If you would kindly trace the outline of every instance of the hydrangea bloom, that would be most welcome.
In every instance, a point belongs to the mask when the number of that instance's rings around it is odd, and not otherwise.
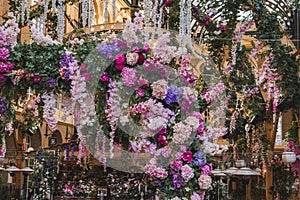
[[[209,189],[210,188],[212,183],[212,179],[209,175],[203,174],[199,177],[198,182],[200,189],[205,190]]]
[[[180,97],[178,96],[183,94],[183,90],[182,89],[177,87],[173,85],[169,87],[167,91],[167,94],[165,100],[167,104],[174,103],[178,102],[179,98]]]
[[[167,94],[168,86],[166,81],[161,79],[161,80],[156,81],[151,84],[152,94],[155,98],[159,99],[163,99],[165,98]]]
[[[187,165],[182,166],[181,169],[181,176],[186,180],[188,180],[194,177],[194,171],[190,166],[186,164]]]
[[[1,49],[0,47],[0,60],[5,60],[10,56],[10,52],[9,51],[6,47],[2,47]]]

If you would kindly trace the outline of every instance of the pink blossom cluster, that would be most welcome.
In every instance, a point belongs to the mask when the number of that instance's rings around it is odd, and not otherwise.
[[[212,87],[207,89],[207,91],[202,93],[201,96],[204,100],[205,99],[208,104],[212,103],[214,99],[216,99],[226,88],[226,86],[221,82],[218,83],[218,84]]]
[[[0,46],[10,46],[13,48],[17,43],[17,38],[20,31],[20,30],[16,21],[16,19],[12,12],[9,12],[8,15],[9,18],[4,25],[0,27]]]
[[[148,165],[147,167],[146,165],[146,169],[145,173],[149,176],[154,178],[163,179],[167,178],[168,174],[165,168],[161,167],[158,167],[154,165]]]
[[[137,72],[136,70],[132,68],[124,67],[122,70],[122,81],[124,84],[125,85],[129,87],[133,86],[137,81],[138,80],[137,76]]]
[[[252,49],[250,53],[250,58],[252,58],[256,57],[256,55],[260,52],[258,51],[262,50],[263,46],[263,42],[262,41],[258,41],[255,45],[255,48]]]
[[[159,37],[155,47],[153,50],[153,54],[156,59],[161,61],[164,62],[168,63],[179,54],[179,52],[176,46],[169,46],[168,44],[170,41],[170,33],[168,32],[166,33],[165,33]]]
[[[31,26],[31,43],[35,43],[34,42],[42,46],[46,46],[50,45],[59,44],[59,42],[58,41],[54,41],[48,34],[47,36],[43,34],[43,33],[33,26]]]
[[[200,195],[198,193],[194,192],[193,193],[190,198],[190,200],[204,200],[205,193],[203,190]]]
[[[50,93],[44,93],[42,96],[43,104],[44,102],[43,110],[45,114],[45,118],[44,116],[46,122],[49,126],[52,132],[54,132],[55,131],[57,127],[56,126],[58,121],[57,120],[55,116],[56,111],[55,107],[56,101],[56,97],[54,93],[52,92],[48,92]]]
[[[185,82],[189,84],[190,84],[194,85],[197,79],[197,75],[195,73],[194,69],[190,66],[190,62],[191,56],[190,54],[184,54],[182,58],[181,65],[178,69],[178,72],[182,77]]]
[[[188,140],[192,132],[192,127],[183,123],[184,122],[178,122],[180,123],[176,123],[173,128],[174,133],[173,134],[173,142],[176,144],[182,144]]]
[[[181,109],[184,111],[188,111],[194,104],[197,101],[198,97],[198,93],[195,89],[188,87],[183,87],[183,91],[184,97],[181,105]]]
[[[156,153],[156,144],[150,142],[150,141],[144,139],[140,141],[136,141],[132,140],[130,142],[130,149],[131,151],[140,153],[141,152],[150,153],[152,154]]]
[[[198,182],[199,186],[201,190],[206,190],[210,188],[212,183],[212,179],[211,176],[204,174],[203,174],[199,177]]]
[[[251,88],[245,91],[245,97],[248,98],[254,96],[254,95],[259,93],[259,91],[260,91],[258,87],[254,87],[256,88]]]

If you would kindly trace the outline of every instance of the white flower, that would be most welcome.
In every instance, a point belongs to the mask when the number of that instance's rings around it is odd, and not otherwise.
[[[193,127],[195,129],[197,129],[199,125],[199,121],[196,117],[190,116],[186,118],[185,121],[186,124]]]

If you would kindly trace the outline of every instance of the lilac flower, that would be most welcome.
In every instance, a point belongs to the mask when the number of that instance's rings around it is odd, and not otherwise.
[[[39,161],[40,160],[43,158],[42,154],[39,154],[38,157]]]
[[[176,172],[173,176],[172,182],[175,189],[177,189],[182,188],[180,187],[185,185],[185,181],[181,178],[179,176]]]
[[[120,49],[118,45],[116,44],[108,44],[104,42],[105,43],[101,43],[98,48],[99,53],[100,53],[104,55],[111,55],[120,51]]]
[[[51,163],[50,162],[46,162],[46,165],[44,166],[49,167],[51,166]]]
[[[57,79],[53,78],[49,78],[46,83],[46,87],[51,88],[55,87],[57,83]]]
[[[167,91],[167,95],[165,99],[165,100],[167,104],[174,103],[178,102],[179,98],[179,95],[183,94],[183,90],[179,88],[175,87],[177,86],[172,85]]]
[[[62,55],[60,63],[61,68],[62,67],[68,67],[66,68],[70,67],[70,63],[73,63],[74,61],[74,59],[72,55],[70,54],[66,54]]]

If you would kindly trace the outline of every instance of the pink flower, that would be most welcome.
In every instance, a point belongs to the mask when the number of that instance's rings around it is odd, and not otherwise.
[[[147,87],[149,85],[148,80],[144,79],[145,78],[140,78],[138,81],[138,85],[141,87]]]
[[[182,162],[179,160],[174,160],[174,161],[170,163],[170,168],[171,168],[175,170],[180,170],[182,166]]]
[[[206,18],[209,19],[210,19],[210,15],[206,14]]]
[[[145,97],[143,96],[145,95],[143,90],[141,88],[137,88],[139,89],[136,89],[136,93],[141,97]]]
[[[192,152],[191,151],[187,151],[183,153],[183,160],[189,163],[192,162],[193,158]]]
[[[137,65],[137,63],[139,59],[139,54],[134,52],[135,53],[128,53],[126,54],[126,58],[127,64],[132,65],[130,66],[134,66],[136,63]]]
[[[136,72],[136,70],[132,68],[124,67],[122,71],[122,81],[126,86],[130,87],[134,85],[137,81]]]
[[[108,82],[109,80],[109,76],[108,78],[107,72],[104,72],[102,76],[100,78],[101,81],[104,82]]]
[[[144,52],[148,52],[150,50],[150,46],[147,44],[145,44],[143,48],[143,49]]]
[[[203,198],[201,198],[201,197],[198,193],[194,192],[193,191],[192,197],[191,195],[190,200],[203,200]]]
[[[136,46],[132,48],[132,51],[136,53],[139,53],[140,52],[140,48]]]
[[[171,0],[166,0],[163,5],[166,7],[171,3]]]
[[[162,147],[161,154],[162,156],[166,158],[170,157],[172,150],[172,148],[164,147],[163,149]]]
[[[116,62],[115,60],[116,65],[124,65],[125,60],[125,56],[122,54],[117,54],[115,58]]]
[[[157,81],[152,83],[151,85],[152,91],[153,89],[152,94],[153,96],[158,99],[164,99],[166,97],[168,88],[167,83],[165,80],[159,80]]]
[[[181,173],[182,177],[186,180],[188,180],[194,177],[194,173],[193,173],[194,171],[190,166],[186,164],[187,165],[182,166],[181,169]]]
[[[205,190],[209,189],[211,187],[212,179],[209,175],[203,174],[199,177],[198,182],[200,189]]]
[[[86,71],[87,70],[87,66],[86,65],[82,63],[80,66],[81,71]]]
[[[209,21],[206,21],[205,24],[207,27],[209,25]]]
[[[225,30],[226,29],[226,25],[221,25],[220,28],[220,30]]]
[[[9,51],[6,47],[2,47],[1,49],[0,47],[0,59],[2,60],[6,60],[10,55]]]
[[[90,74],[87,72],[86,72],[82,74],[82,77],[84,77],[85,81],[88,82],[90,81]]]
[[[209,175],[210,174],[212,170],[212,166],[210,165],[203,165],[205,166],[201,167],[202,172],[200,172],[204,175]]]

